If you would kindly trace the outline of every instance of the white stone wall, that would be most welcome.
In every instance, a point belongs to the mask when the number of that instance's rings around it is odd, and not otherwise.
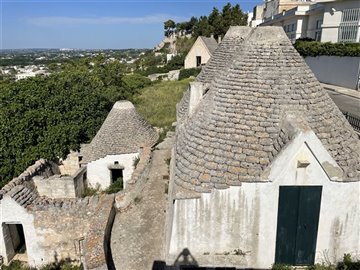
[[[357,0],[352,1],[338,1],[323,3],[325,7],[324,14],[322,29],[322,33],[321,42],[338,42],[338,29],[341,22],[342,15],[342,11],[345,9],[355,8],[359,8],[359,1]],[[358,30],[357,42],[359,42],[360,32],[359,27]]]
[[[5,263],[8,263],[7,260],[5,245],[3,231],[2,227],[4,223],[21,224],[23,227],[27,252],[28,260],[29,265],[33,267],[48,263],[47,262],[45,252],[40,244],[45,240],[41,236],[37,234],[34,224],[34,217],[9,197],[5,196],[0,202],[0,223],[1,227],[0,232],[0,255],[5,258]]]
[[[35,185],[40,196],[45,196],[51,198],[75,198],[76,196],[74,178],[70,176],[65,176],[55,175],[48,178],[41,177],[37,176],[33,178]]]
[[[208,50],[205,45],[201,39],[202,38],[198,38],[191,49],[187,55],[185,59],[184,68],[187,69],[191,68],[195,68],[197,67],[196,58],[197,56],[201,56],[201,64],[206,64],[210,58],[211,56]]]
[[[139,156],[139,153],[130,153],[132,154],[113,155],[109,155],[105,157],[92,162],[87,165],[87,176],[88,182],[91,186],[95,187],[99,184],[102,189],[106,189],[111,183],[111,172],[109,166],[113,166],[115,161],[118,161],[119,165],[124,167],[123,173],[124,189],[126,186],[126,182],[130,180],[135,167],[133,165],[135,159]]]
[[[275,257],[279,187],[285,185],[303,186],[314,185],[323,186],[315,260],[320,263],[327,258],[333,262],[341,260],[344,253],[350,253],[355,257],[360,255],[360,182],[336,182],[331,180],[337,177],[326,171],[323,164],[327,162],[335,167],[334,161],[328,154],[314,134],[308,136],[299,137],[288,146],[273,163],[267,178],[272,182],[244,183],[239,187],[233,187],[223,190],[214,190],[209,194],[203,193],[199,199],[175,200],[174,207],[173,223],[169,250],[168,263],[172,263],[184,248],[188,248],[191,253],[200,265],[207,266],[227,266],[263,268],[269,268],[274,263]],[[297,168],[298,160],[306,160],[311,163],[307,168]],[[231,254],[236,249],[241,249],[246,255],[242,256]]]

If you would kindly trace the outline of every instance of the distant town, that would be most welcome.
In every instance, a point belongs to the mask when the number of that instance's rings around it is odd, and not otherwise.
[[[0,77],[18,80],[39,75],[44,76],[51,74],[54,71],[55,65],[59,66],[63,63],[80,59],[89,58],[89,59],[99,57],[103,58],[105,62],[118,61],[124,64],[133,64],[142,55],[151,50],[148,49],[120,49],[116,50],[110,49],[105,50],[95,49],[90,50],[61,48],[62,49],[28,49],[0,50]]]

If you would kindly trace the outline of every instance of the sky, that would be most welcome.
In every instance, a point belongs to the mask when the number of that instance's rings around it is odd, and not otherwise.
[[[152,48],[163,39],[163,22],[168,19],[172,19],[177,22],[189,20],[193,16],[199,17],[210,13],[213,7],[221,8],[228,2],[234,5],[239,3],[243,11],[251,11],[255,5],[261,3],[261,0],[220,1],[216,0],[208,1],[200,0],[103,0],[23,0],[0,0],[0,49],[37,48],[63,48],[86,49],[101,49]]]

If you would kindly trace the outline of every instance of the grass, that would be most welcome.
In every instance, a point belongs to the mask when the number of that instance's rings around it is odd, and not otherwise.
[[[134,98],[134,101],[137,111],[148,120],[151,125],[161,128],[165,130],[171,130],[172,123],[176,121],[176,105],[182,98],[183,94],[186,90],[191,79],[185,79],[180,81],[162,81],[154,84],[150,86],[144,88],[139,95]]]

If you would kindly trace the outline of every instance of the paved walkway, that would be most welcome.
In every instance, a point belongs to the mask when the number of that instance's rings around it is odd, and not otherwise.
[[[165,183],[169,180],[164,180],[163,176],[168,174],[168,166],[165,160],[171,157],[171,149],[174,139],[168,136],[165,141],[158,145],[154,151],[151,166],[148,177],[148,180],[141,195],[136,199],[137,203],[127,211],[116,215],[112,230],[111,241],[111,246],[113,258],[117,270],[151,270],[154,261],[164,260],[165,230],[165,216],[166,202]]]
[[[345,95],[360,99],[360,91],[355,90],[338,86],[327,84],[321,83],[322,87],[327,90],[332,91]]]

